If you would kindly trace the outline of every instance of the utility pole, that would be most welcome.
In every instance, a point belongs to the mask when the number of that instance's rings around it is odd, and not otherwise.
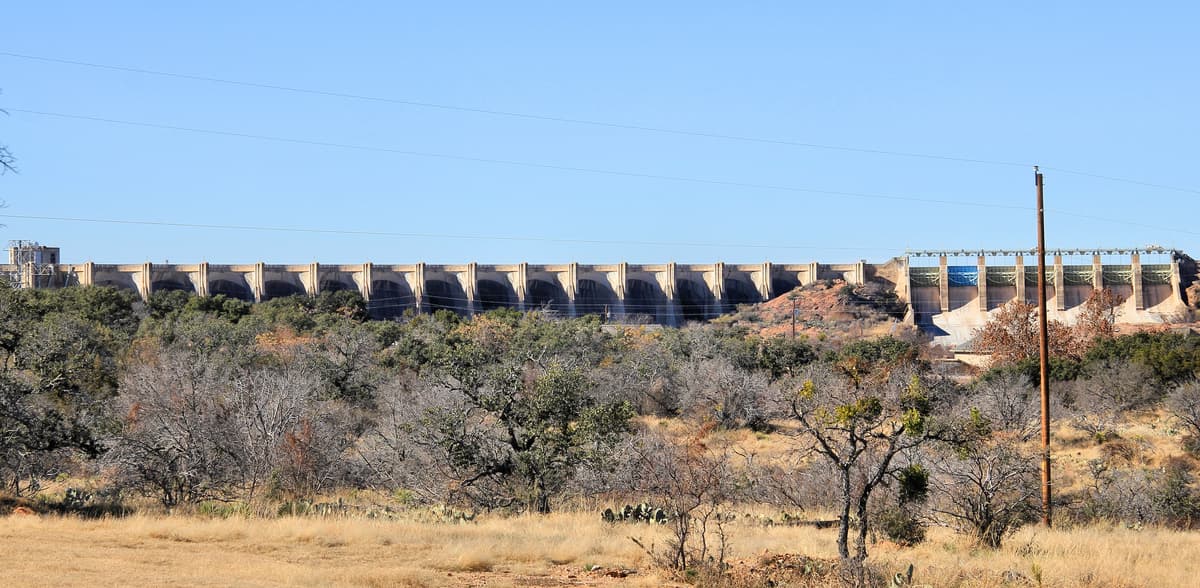
[[[795,340],[796,336],[796,328],[798,304],[798,300],[793,296],[791,299],[792,303],[791,322],[791,339]]]
[[[1034,166],[1037,203],[1038,278],[1040,382],[1042,458],[1042,522],[1047,527],[1051,527],[1052,521],[1050,442],[1049,361],[1046,291],[1046,254],[1044,222],[1043,177],[1037,166]],[[1056,292],[1057,297],[1063,295]]]

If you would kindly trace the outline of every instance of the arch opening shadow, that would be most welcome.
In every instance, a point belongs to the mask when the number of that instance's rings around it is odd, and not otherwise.
[[[356,291],[359,289],[352,283],[348,283],[336,278],[323,278],[319,283],[319,292],[335,292],[351,290]]]
[[[799,287],[801,284],[797,276],[793,275],[779,275],[772,277],[771,282],[772,290],[771,292],[773,296],[779,296],[787,294]]]
[[[191,281],[186,275],[178,274],[167,274],[158,276],[151,282],[151,292],[168,291],[182,291],[194,294],[195,289]]]
[[[109,279],[105,280],[97,280],[93,285],[101,287],[108,287],[116,289],[129,290],[135,292],[139,291],[130,281],[115,279]]]
[[[402,316],[407,309],[415,307],[415,299],[406,284],[390,280],[372,280],[371,299],[368,303],[368,312],[373,318],[384,319]]]
[[[305,294],[304,288],[290,281],[282,280],[269,280],[264,283],[263,299],[268,300],[272,299]]]
[[[715,307],[715,297],[704,282],[691,279],[676,279],[676,297],[680,310],[680,314],[684,321],[702,321],[708,318],[709,314]]]
[[[665,301],[665,297],[657,283],[635,278],[628,278],[626,286],[625,312],[627,316],[646,319],[656,323],[658,319],[658,308],[660,303]]]
[[[467,299],[464,291],[456,280],[434,279],[426,279],[424,301],[432,313],[438,310],[448,310],[463,315],[469,314],[469,309]]]
[[[727,305],[734,306],[745,304],[755,304],[761,302],[761,296],[758,290],[752,282],[748,279],[726,278],[724,285],[724,301]]]
[[[232,279],[224,278],[210,279],[208,291],[211,296],[222,295],[227,297],[249,302],[254,301],[254,295],[248,284],[242,279],[236,281]]]
[[[515,292],[506,282],[490,279],[478,279],[476,286],[476,302],[480,310],[485,311],[507,308],[514,308],[518,306]]]
[[[578,315],[592,314],[607,317],[613,313],[618,299],[606,281],[601,281],[590,279],[580,279],[578,283],[578,290],[576,298],[576,311]]]
[[[529,279],[527,283],[526,305],[529,310],[546,309],[565,314],[569,311],[569,299],[566,292],[558,283],[540,279]]]

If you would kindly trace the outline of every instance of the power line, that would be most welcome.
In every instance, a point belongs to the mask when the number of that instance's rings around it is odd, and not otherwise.
[[[10,108],[10,112],[129,126],[259,140],[313,146],[396,154],[400,155],[532,168],[659,180],[752,189],[817,194],[858,198],[903,201],[961,206],[1020,210],[1031,210],[1031,207],[983,202],[958,201],[929,198],[841,191],[743,182],[582,167],[513,160],[498,159],[350,144],[208,129],[54,112],[15,108]]]
[[[1183,192],[1187,193],[1200,194],[1200,190],[1142,181],[1074,170],[1049,166],[1039,166],[1044,170],[1050,170],[1070,174],[1116,182],[1126,183],[1166,190]]]
[[[182,228],[329,234],[388,237],[507,241],[565,243],[576,244],[666,246],[679,247],[778,249],[824,249],[854,251],[897,251],[901,249],[883,247],[850,247],[840,246],[749,244],[739,243],[674,242],[660,241],[577,239],[490,235],[449,234],[314,228],[310,227],[292,227],[169,222],[165,221],[48,216],[42,215],[24,215],[0,213],[0,218],[130,225],[177,227]]]
[[[490,241],[540,242],[553,243],[603,245],[633,245],[665,247],[752,249],[827,250],[871,252],[903,250],[897,247],[858,247],[814,245],[748,243],[733,243],[633,240],[578,239],[498,235],[428,233],[317,228],[313,227],[293,227],[204,223],[191,223],[129,219],[110,219],[0,213],[0,218],[86,223],[172,227],[198,229],[281,232],[407,238],[446,239]],[[1085,219],[1200,236],[1200,232],[1053,209],[1048,208],[1047,212]]]
[[[1175,228],[1111,218],[1079,213],[1057,209],[1046,209],[1046,212],[1079,218],[1132,226],[1179,233],[1191,235],[1200,235],[1200,232],[1183,229]],[[1044,167],[1041,169],[1054,169]]]
[[[856,153],[913,158],[1009,167],[1031,167],[1031,163],[883,149],[817,143],[645,125],[455,105],[425,101],[367,95],[231,79],[59,58],[4,51],[0,51],[0,56],[36,61],[123,72],[285,92],[363,101],[522,119],[600,127],[671,135]],[[1200,190],[1065,168],[1042,165],[1042,169],[1116,182],[1200,195]]]
[[[120,125],[321,147],[378,152],[409,156],[575,172],[764,190],[827,195],[854,198],[917,202],[931,204],[1028,211],[1031,207],[987,202],[958,201],[920,197],[841,191],[646,173],[477,157],[291,138],[135,121],[25,109],[9,108],[11,112]],[[53,220],[139,224],[161,224],[173,226],[203,228],[283,230],[388,236],[463,238],[475,238],[493,240],[539,240],[516,237],[480,237],[411,233],[367,232],[343,231],[320,229],[290,229],[279,227],[250,227],[234,225],[190,225],[186,223],[160,223],[153,221],[137,221],[49,217],[42,217],[37,220]],[[1086,219],[1200,236],[1200,232],[1060,210],[1047,210],[1054,213]],[[763,245],[663,243],[631,241],[627,244],[653,245],[718,246],[758,248],[778,247]],[[876,250],[884,248],[846,248],[807,246],[778,246],[782,248]],[[561,243],[613,243],[606,241],[574,240],[560,239]],[[0,215],[15,218],[22,218],[15,215]],[[1058,169],[1067,173],[1076,173]]]
[[[374,102],[515,118],[648,132],[693,137],[860,153],[991,165],[1029,167],[1027,163],[950,156],[933,154],[815,143],[662,127],[491,109],[405,99],[384,97],[230,79],[132,67],[64,59],[0,51],[0,56],[108,70],[221,84],[353,100]]]

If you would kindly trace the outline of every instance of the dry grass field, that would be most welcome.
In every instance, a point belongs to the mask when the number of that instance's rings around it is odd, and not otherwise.
[[[0,550],[9,555],[0,574],[0,586],[436,586],[671,586],[670,575],[653,570],[649,557],[628,538],[631,534],[662,546],[664,529],[642,525],[607,525],[591,514],[558,514],[546,517],[491,518],[464,524],[336,519],[205,519],[193,517],[136,517],[101,520],[15,515],[0,519]],[[1035,586],[1039,585],[1069,587],[1196,586],[1200,573],[1200,533],[1092,527],[1073,530],[1024,529],[997,552],[976,550],[947,531],[935,530],[926,544],[910,549],[884,544],[873,545],[872,560],[889,572],[915,565],[914,584],[936,586]],[[735,557],[752,563],[765,553],[796,553],[825,558],[835,555],[834,531],[795,527],[764,527],[748,524],[735,525],[732,538]],[[637,571],[625,578],[609,577],[608,572],[625,568]]]

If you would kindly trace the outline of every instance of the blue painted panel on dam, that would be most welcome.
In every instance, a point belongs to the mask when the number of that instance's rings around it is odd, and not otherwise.
[[[978,286],[978,270],[976,266],[948,266],[947,271],[948,280],[950,286]]]

